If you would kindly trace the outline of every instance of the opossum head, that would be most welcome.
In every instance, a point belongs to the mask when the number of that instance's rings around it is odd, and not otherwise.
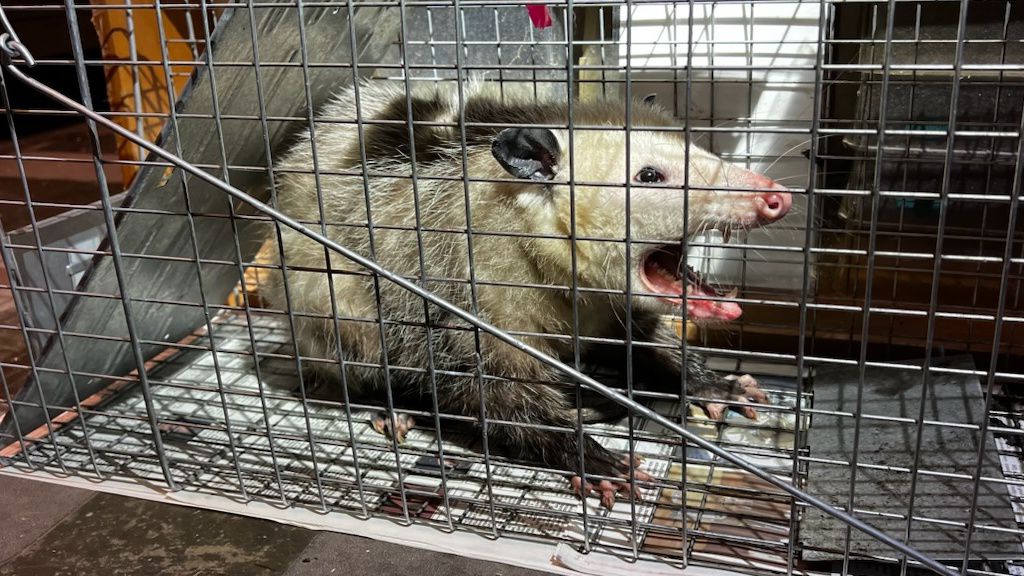
[[[572,195],[569,184],[568,131],[539,128],[508,128],[497,135],[492,146],[493,156],[508,173],[529,183],[516,191],[516,203],[528,213],[525,219],[539,223],[538,231],[568,235],[572,228],[570,197],[575,196],[575,229],[577,237],[577,275],[580,286],[616,290],[633,290],[633,306],[663,312],[678,310],[685,290],[688,315],[692,320],[734,320],[743,313],[735,302],[704,299],[727,297],[726,291],[714,287],[691,268],[682,264],[684,246],[689,238],[707,229],[721,229],[727,238],[731,231],[767,225],[784,217],[792,205],[791,194],[770,179],[726,161],[694,145],[687,146],[683,131],[659,129],[655,127],[673,127],[672,117],[646,102],[636,102],[633,107],[628,143],[623,113],[606,104],[582,106],[576,117],[578,126],[619,124],[617,128],[573,130]],[[559,268],[563,280],[571,273],[571,249],[568,242],[536,242],[537,265]],[[627,213],[632,244],[627,258]]]

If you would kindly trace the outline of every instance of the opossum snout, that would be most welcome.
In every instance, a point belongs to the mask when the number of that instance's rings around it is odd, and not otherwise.
[[[759,223],[764,224],[770,223],[779,220],[787,214],[791,206],[792,202],[791,195],[787,192],[779,192],[763,193],[756,201],[758,208],[758,217]]]
[[[784,217],[792,207],[792,198],[787,189],[770,178],[763,175],[748,171],[745,175],[744,184],[750,188],[769,189],[773,191],[754,193],[753,198],[757,215],[757,224],[762,225],[772,223]]]

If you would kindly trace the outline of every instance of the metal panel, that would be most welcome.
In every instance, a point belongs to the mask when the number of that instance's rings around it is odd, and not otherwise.
[[[30,226],[8,233],[8,248],[17,268],[8,271],[15,275],[18,285],[40,287],[45,285],[44,276],[48,279],[51,285],[56,310],[51,311],[46,293],[31,291],[19,291],[25,316],[23,320],[29,328],[56,331],[55,313],[60,318],[74,298],[71,294],[79,284],[92,261],[86,252],[98,250],[105,237],[105,228],[98,201],[87,210],[70,211],[37,223],[36,228],[45,247],[57,249],[41,251],[36,249],[33,228]],[[48,341],[47,332],[31,331],[29,335],[35,351],[42,349]],[[125,193],[111,198],[112,205],[117,208],[123,203]],[[13,246],[32,246],[33,248],[17,248]]]
[[[174,343],[204,323],[200,300],[222,303],[239,279],[234,265],[202,264],[203,293],[199,292],[186,213],[185,187],[193,214],[228,215],[228,198],[198,179],[185,178],[180,171],[159,163],[145,167],[134,181],[124,206],[142,210],[169,212],[175,215],[135,212],[118,214],[117,233],[123,253],[179,259],[124,258],[127,293],[133,300],[134,320],[141,341]],[[252,29],[246,10],[238,8],[224,12],[210,41],[214,78],[207,67],[200,68],[178,104],[177,132],[169,123],[159,143],[167,150],[181,149],[189,161],[203,166],[259,167],[267,164],[254,66],[229,63],[254,62]],[[74,371],[117,376],[126,374],[136,367],[129,343],[122,340],[128,329],[120,300],[79,295],[61,320],[65,331],[113,337],[122,341],[67,336],[67,355]],[[341,4],[303,9],[314,107],[351,80],[348,12]],[[294,6],[254,9],[261,62],[299,63],[299,24]],[[231,221],[222,217],[196,217],[196,230],[201,258],[236,263],[236,241],[244,261],[249,261],[259,246],[252,223],[238,220],[238,237],[233,234]],[[303,117],[305,110],[305,90],[300,67],[294,66],[262,66],[264,111],[267,117]],[[13,412],[23,430],[30,430],[44,423],[39,394],[41,387],[52,413],[73,405],[73,393],[67,375],[46,371],[39,373],[39,382],[25,387],[18,399],[30,404],[17,404]],[[378,62],[398,31],[398,12],[384,7],[357,7],[353,24],[361,62]],[[98,256],[79,287],[80,292],[111,295],[120,294],[111,256]],[[233,184],[265,197],[267,171],[234,169],[225,175]],[[268,121],[269,147],[279,149],[301,122]],[[35,364],[42,369],[65,370],[59,345],[53,338]],[[105,378],[76,378],[80,397],[102,388]],[[164,344],[142,343],[143,354],[148,358],[165,348]],[[11,418],[6,418],[1,431],[12,432]],[[247,117],[243,120],[223,119],[234,116]],[[369,64],[359,72],[373,72]]]

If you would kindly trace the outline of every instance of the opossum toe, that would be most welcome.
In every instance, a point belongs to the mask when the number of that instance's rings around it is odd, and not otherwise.
[[[413,418],[407,414],[395,413],[394,418],[389,420],[386,413],[379,412],[371,419],[371,424],[375,431],[389,438],[393,437],[400,444],[405,441],[407,433],[415,426],[415,422]]]
[[[732,395],[729,399],[736,402],[741,402],[741,405],[734,405],[730,406],[722,403],[705,403],[703,407],[707,413],[709,418],[713,420],[722,420],[726,412],[729,408],[733,408],[740,412],[749,419],[757,421],[759,417],[753,406],[748,403],[748,399],[742,395]]]
[[[596,487],[593,483],[584,481],[578,476],[573,476],[570,481],[573,491],[577,498],[582,500],[596,491],[600,499],[600,502],[603,507],[609,510],[613,509],[616,499],[617,494],[620,492],[627,495],[632,494],[636,500],[641,500],[642,498],[639,488],[628,482],[622,482],[607,480],[607,479],[599,481]]]
[[[737,381],[744,393],[740,395],[755,403],[768,403],[767,395],[760,389],[756,379],[749,375],[731,375],[726,377],[727,380]]]
[[[579,476],[572,476],[570,482],[573,492],[577,498],[583,500],[593,492],[594,488],[593,484],[584,480]]]
[[[720,420],[723,416],[727,407],[725,404],[717,403],[704,403],[704,408],[708,415],[710,419],[715,420]]]
[[[643,457],[638,454],[634,454],[633,459],[633,477],[638,480],[643,481],[652,481],[653,477],[639,468],[639,467],[644,461]],[[619,470],[620,474],[625,477],[628,477],[630,472],[630,460],[629,455],[625,455],[620,459]]]
[[[643,500],[643,498],[639,487],[629,483],[622,483],[618,485],[618,491],[623,493],[627,495],[627,496],[631,494],[634,499],[639,502]]]
[[[633,466],[637,467],[643,464],[645,460],[642,455],[634,453],[633,456]],[[628,454],[621,459],[623,464],[628,467],[630,464]],[[636,471],[639,473],[641,471]]]
[[[728,399],[743,403],[734,407],[748,418],[754,421],[758,420],[758,415],[752,404],[765,404],[769,403],[767,395],[759,387],[757,380],[749,375],[727,375],[726,380],[733,381],[737,384],[740,392],[730,395]],[[726,408],[724,404],[714,404],[717,415],[712,412],[712,404],[707,404],[706,409],[712,418],[719,419]]]
[[[749,400],[756,403],[767,404],[768,402],[768,398],[766,394],[759,388],[755,387],[751,388],[744,388],[744,396]]]
[[[576,496],[582,499],[596,491],[602,506],[610,510],[614,505],[617,493],[633,494],[638,500],[641,494],[635,484],[629,481],[631,467],[633,480],[644,482],[652,481],[654,477],[637,468],[644,460],[635,454],[631,463],[630,455],[617,454],[597,445],[596,447],[589,446],[593,441],[588,438],[588,449],[585,463],[588,479],[584,480],[577,475],[570,477],[570,483]],[[590,474],[605,477],[590,481]]]
[[[628,486],[628,483],[618,483],[614,484],[610,481],[606,480],[602,480],[599,485],[600,499],[602,506],[610,510],[613,508],[618,490],[624,486]]]

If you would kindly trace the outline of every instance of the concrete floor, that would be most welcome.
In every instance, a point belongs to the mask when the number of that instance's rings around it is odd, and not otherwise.
[[[252,518],[87,491],[16,478],[0,477],[0,512],[3,516],[3,528],[0,532],[0,575],[33,576],[151,575],[170,576],[247,576],[392,575],[438,576],[452,574],[499,576],[542,576],[540,572],[333,533],[313,531]]]

